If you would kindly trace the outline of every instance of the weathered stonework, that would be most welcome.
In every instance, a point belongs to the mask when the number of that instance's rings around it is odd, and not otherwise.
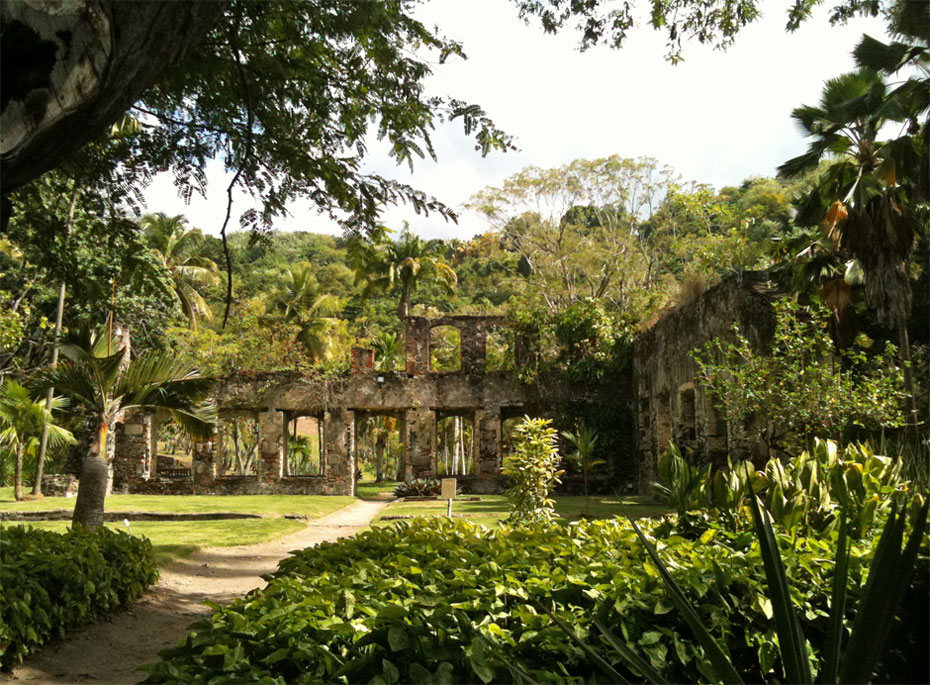
[[[77,496],[78,480],[73,474],[44,474],[42,480],[42,492],[45,497],[64,497],[68,498]]]
[[[223,415],[258,419],[259,443],[255,476],[218,475],[213,456],[225,438],[221,428],[212,442],[195,445],[192,469],[155,470],[152,466],[154,437],[149,416],[125,417],[117,433],[117,483],[131,492],[241,494],[276,493],[354,495],[356,490],[356,432],[358,423],[375,414],[395,417],[404,448],[399,472],[405,480],[437,476],[437,420],[447,416],[460,416],[471,422],[473,433],[470,476],[459,476],[464,492],[500,492],[502,423],[507,419],[524,415],[545,416],[556,406],[581,406],[598,402],[596,384],[567,385],[557,377],[542,377],[534,384],[519,383],[510,372],[486,370],[486,345],[489,328],[505,325],[500,317],[452,316],[435,319],[408,316],[405,341],[406,361],[404,372],[375,371],[373,350],[353,348],[351,373],[341,378],[313,378],[294,373],[274,373],[230,376],[218,384],[214,395]],[[774,331],[773,293],[764,274],[750,274],[716,285],[693,302],[663,317],[634,341],[632,388],[627,377],[617,389],[617,422],[630,436],[614,459],[617,485],[629,488],[634,481],[643,493],[656,478],[657,457],[672,440],[705,459],[721,461],[731,447],[731,437],[742,428],[722,422],[696,377],[697,368],[688,352],[716,337],[731,338],[734,322],[759,349],[768,344]],[[285,476],[288,422],[298,417],[315,417],[321,424],[320,476]],[[437,373],[430,369],[430,331],[439,326],[452,326],[459,331],[461,362],[459,372]],[[536,354],[532,341],[516,336],[515,355],[520,365],[531,364]]]
[[[727,280],[710,289],[694,301],[665,316],[634,342],[634,382],[640,454],[639,489],[647,493],[649,484],[655,481],[658,456],[667,448],[670,441],[690,450],[701,460],[723,463],[731,449],[733,431],[739,431],[742,427],[726,425],[697,379],[697,367],[689,352],[716,338],[735,340],[732,328],[735,323],[755,348],[766,349],[774,333],[775,318],[772,302],[776,295],[764,272],[751,272]]]
[[[407,318],[405,372],[374,372],[374,351],[354,347],[350,375],[340,379],[316,379],[288,372],[229,377],[219,384],[214,394],[223,416],[246,416],[258,419],[259,443],[256,476],[220,476],[212,458],[226,436],[218,429],[212,443],[195,444],[192,469],[153,470],[151,416],[138,419],[149,422],[137,436],[135,428],[119,433],[119,470],[130,492],[244,494],[275,493],[355,495],[357,460],[355,442],[356,420],[375,414],[396,417],[405,449],[400,472],[408,479],[436,476],[436,423],[439,416],[458,415],[472,421],[475,431],[473,455],[475,476],[467,479],[476,492],[498,492],[501,461],[500,440],[502,414],[521,414],[541,405],[537,386],[518,383],[507,371],[485,372],[487,329],[504,324],[500,317],[455,316],[436,319]],[[287,448],[286,429],[288,421],[301,416],[317,417],[322,423],[321,476],[285,476],[283,469]],[[440,374],[430,369],[430,331],[437,326],[454,326],[460,333],[461,371]]]

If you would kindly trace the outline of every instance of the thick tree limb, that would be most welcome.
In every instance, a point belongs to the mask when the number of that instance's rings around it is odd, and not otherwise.
[[[228,4],[225,0],[203,0],[196,2],[105,0],[4,0],[0,5],[2,28],[2,101],[0,105],[0,171],[4,194],[46,172],[116,121],[170,68],[178,63],[218,21]]]

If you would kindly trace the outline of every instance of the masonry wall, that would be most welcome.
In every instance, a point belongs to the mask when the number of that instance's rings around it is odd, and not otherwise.
[[[475,433],[475,476],[467,481],[472,492],[500,491],[501,445],[501,415],[539,404],[538,388],[515,382],[509,372],[485,370],[487,329],[504,323],[499,317],[462,316],[433,319],[412,316],[407,320],[405,372],[375,372],[373,351],[361,348],[352,349],[352,373],[345,378],[320,380],[289,373],[231,376],[218,386],[214,396],[223,413],[257,417],[260,435],[256,476],[224,476],[217,473],[213,443],[195,444],[190,476],[180,470],[169,478],[159,476],[153,465],[151,417],[133,417],[133,426],[119,435],[118,459],[121,487],[132,492],[159,494],[264,494],[269,493],[355,495],[356,483],[355,417],[370,414],[388,414],[398,418],[404,446],[403,473],[406,480],[436,475],[436,420],[440,414],[456,413],[472,420]],[[321,476],[283,476],[287,438],[285,433],[288,419],[299,416],[319,416],[322,426]],[[437,326],[453,326],[459,330],[461,361],[459,372],[437,373],[430,369],[430,331]],[[224,439],[220,432],[215,441]]]
[[[724,464],[731,447],[732,432],[741,429],[725,423],[697,378],[698,369],[690,353],[715,338],[734,340],[733,325],[738,324],[742,332],[756,349],[766,349],[774,334],[775,318],[772,303],[777,294],[768,283],[768,275],[760,271],[729,279],[710,289],[694,301],[668,314],[636,339],[634,346],[634,382],[636,415],[640,454],[639,471],[639,490],[644,493],[649,492],[649,485],[657,479],[657,461],[671,440],[684,449],[693,451],[698,460]]]

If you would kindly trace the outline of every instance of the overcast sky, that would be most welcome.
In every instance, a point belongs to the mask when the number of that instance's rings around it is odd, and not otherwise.
[[[457,123],[439,128],[433,136],[439,162],[419,161],[412,175],[406,167],[398,167],[372,143],[368,170],[406,182],[458,209],[475,192],[530,165],[553,167],[581,158],[653,156],[675,168],[684,178],[723,187],[755,175],[773,175],[776,166],[803,151],[806,144],[789,116],[794,107],[817,102],[824,81],[854,67],[850,53],[862,32],[881,38],[884,24],[879,20],[858,19],[843,27],[830,27],[823,9],[792,35],[784,31],[786,0],[759,0],[765,16],[739,34],[735,45],[723,53],[694,43],[685,46],[685,62],[673,66],[664,61],[664,35],[644,26],[631,31],[624,49],[598,48],[579,53],[577,34],[567,29],[557,36],[545,35],[537,24],[525,25],[518,19],[515,5],[507,0],[429,0],[418,13],[421,20],[462,43],[469,60],[452,60],[436,68],[428,83],[429,91],[481,104],[499,127],[515,136],[519,152],[493,153],[483,159]],[[169,178],[160,178],[147,190],[148,210],[186,215],[193,226],[218,234],[225,212],[227,178],[219,162],[211,166],[208,199],[195,198],[189,206],[178,198]],[[404,206],[384,211],[384,224],[398,228],[405,219],[421,236],[470,238],[488,228],[480,217],[463,211],[457,226],[435,215],[423,218]],[[293,204],[290,216],[275,222],[276,229],[339,233],[339,227],[314,211],[309,202]],[[234,218],[255,203],[242,195],[234,205]]]

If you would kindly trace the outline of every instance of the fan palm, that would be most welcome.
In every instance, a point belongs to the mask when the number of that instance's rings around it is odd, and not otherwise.
[[[218,284],[219,280],[219,270],[215,262],[197,253],[198,248],[203,239],[200,229],[189,229],[183,215],[170,217],[163,213],[145,215],[140,222],[150,247],[162,264],[170,277],[174,294],[182,311],[189,321],[191,328],[196,329],[198,317],[209,319],[213,316],[209,306],[198,289]]]
[[[342,311],[344,304],[342,299],[332,294],[324,292],[312,273],[313,269],[309,263],[303,263],[285,271],[278,288],[271,293],[266,302],[269,311],[286,322],[299,324],[300,330],[300,339],[307,350],[317,361],[328,356],[331,340],[331,333],[339,324],[338,314]]]
[[[67,405],[67,400],[61,397],[53,397],[47,405],[45,399],[37,401],[32,398],[27,388],[8,378],[0,390],[0,442],[11,447],[15,457],[14,478],[14,495],[17,502],[23,498],[23,488],[22,477],[24,456],[27,451],[37,445],[44,427],[48,427],[48,443],[54,447],[64,444],[72,444],[76,441],[69,431],[52,423],[52,412]]]
[[[120,413],[130,410],[166,411],[177,424],[194,438],[207,439],[211,437],[216,418],[215,408],[206,401],[212,382],[184,361],[165,353],[145,353],[127,363],[123,342],[104,333],[95,335],[85,331],[71,336],[61,347],[62,355],[68,359],[56,368],[46,369],[38,375],[39,388],[54,387],[93,414],[97,423],[93,442],[84,461],[72,523],[90,528],[102,525],[109,467],[107,460],[107,443],[111,428]]]
[[[811,140],[808,151],[778,167],[781,176],[794,176],[815,167],[825,158],[832,158],[799,206],[798,223],[821,226],[842,254],[857,260],[863,272],[866,299],[881,322],[897,330],[903,360],[908,363],[910,355],[906,324],[910,308],[909,262],[914,246],[922,195],[920,187],[922,170],[926,165],[926,151],[918,135],[917,118],[925,115],[930,104],[926,80],[909,79],[889,90],[881,73],[870,66],[890,72],[910,61],[925,65],[928,57],[925,46],[885,45],[866,36],[855,51],[862,68],[826,82],[819,106],[802,106],[792,113]],[[897,122],[904,127],[899,137],[881,142],[878,137],[884,126]],[[907,367],[905,371],[908,388],[910,423],[914,420],[913,380]]]
[[[455,271],[442,259],[442,241],[426,241],[412,233],[405,227],[398,241],[389,240],[389,229],[380,227],[372,233],[370,241],[355,238],[349,245],[348,250],[351,265],[355,271],[356,283],[364,281],[366,285],[364,292],[366,296],[379,292],[389,292],[396,287],[400,287],[400,299],[398,305],[398,315],[402,318],[409,316],[411,297],[421,283],[431,280],[453,293],[458,280]]]

